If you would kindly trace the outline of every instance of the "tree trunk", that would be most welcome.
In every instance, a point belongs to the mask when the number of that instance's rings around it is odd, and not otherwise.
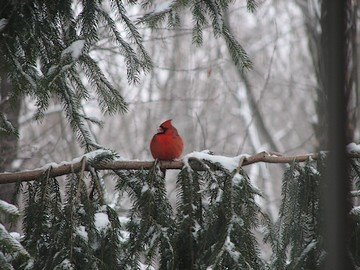
[[[354,133],[356,129],[358,111],[359,97],[358,63],[357,42],[357,23],[358,1],[347,0],[346,5],[346,30],[345,35],[346,45],[346,50],[345,59],[347,67],[345,75],[345,94],[347,109],[347,118],[348,120],[346,124],[346,137],[347,143],[354,142]]]
[[[346,22],[348,3],[341,1],[322,1],[321,6],[321,57],[323,86],[326,93],[327,103],[327,124],[328,128],[327,133],[327,137],[328,144],[326,148],[329,149],[325,174],[322,178],[322,188],[324,211],[323,219],[324,244],[327,255],[325,259],[325,269],[355,269],[352,260],[348,251],[353,224],[350,223],[349,214],[352,207],[352,203],[349,197],[350,191],[350,178],[348,174],[349,164],[345,149],[348,124],[347,118],[349,106],[347,82],[346,76],[349,72],[349,63],[347,63],[348,58],[345,53],[349,47],[346,28],[349,26]]]
[[[314,132],[318,142],[317,148],[323,151],[328,144],[327,136],[324,130],[328,130],[326,103],[327,105],[327,96],[324,84],[326,77],[323,64],[320,60],[323,54],[321,46],[321,32],[320,21],[321,17],[320,10],[321,1],[314,1],[312,5],[307,1],[296,0],[296,1],[302,12],[304,17],[304,21],[307,34],[309,50],[312,61],[314,72],[317,82],[317,99],[315,102],[315,107],[317,115],[317,122],[313,124]],[[358,6],[357,1],[346,0],[346,30],[345,34],[346,44],[346,61],[347,67],[345,79],[346,83],[345,91],[347,115],[348,121],[346,124],[346,131],[347,143],[354,141],[354,133],[356,129],[358,104],[359,103],[358,92],[359,88],[358,73],[357,49],[356,38],[357,34],[356,17]]]

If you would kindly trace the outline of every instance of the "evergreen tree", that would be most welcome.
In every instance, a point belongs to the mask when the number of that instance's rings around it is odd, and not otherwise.
[[[2,81],[9,78],[14,89],[9,98],[14,102],[20,97],[30,96],[36,100],[37,113],[36,118],[40,120],[52,99],[62,104],[68,119],[81,144],[88,151],[102,147],[93,139],[87,126],[87,122],[100,123],[94,119],[86,116],[83,109],[83,102],[89,99],[91,92],[95,91],[99,106],[104,113],[124,113],[127,109],[127,105],[120,92],[107,79],[94,59],[89,53],[100,37],[99,28],[104,27],[116,45],[126,64],[128,79],[130,83],[138,82],[140,73],[149,71],[152,67],[151,60],[142,43],[142,38],[137,29],[136,25],[128,17],[123,1],[114,0],[104,1],[98,1],[88,0],[79,2],[78,10],[73,9],[73,1],[7,1],[3,0],[1,5],[0,16],[0,77]],[[171,2],[162,9],[149,12],[139,20],[139,23],[146,23],[152,28],[167,19],[169,25],[174,26],[180,24],[180,17],[179,12],[186,8],[192,11],[194,22],[194,42],[201,45],[203,28],[210,20],[215,36],[222,36],[229,47],[234,62],[241,67],[249,68],[251,63],[243,48],[229,32],[222,22],[223,10],[227,10],[231,1],[220,0],[214,1],[204,0],[195,2],[189,1],[183,1]],[[10,122],[6,121],[6,115],[0,113],[1,132],[9,133],[15,131]],[[126,36],[121,35],[115,23],[115,18],[119,20],[126,32]],[[253,11],[255,7],[255,1],[249,0],[248,5],[249,10]],[[151,8],[152,2],[147,0],[142,4],[142,8]],[[128,4],[135,5],[138,1],[129,1]],[[110,5],[111,13],[106,8],[106,4]]]
[[[273,259],[271,263],[272,267],[278,269],[320,269],[325,258],[325,252],[323,249],[323,235],[321,223],[323,207],[321,204],[321,193],[320,184],[321,176],[324,172],[325,155],[321,155],[318,161],[309,161],[304,166],[294,163],[288,168],[284,175],[282,190],[282,201],[278,220],[273,231],[269,234],[269,238],[274,250]]]
[[[229,168],[228,163],[216,160],[210,155],[201,153],[201,157],[190,157],[185,160],[185,165],[178,175],[177,182],[178,203],[175,210],[171,207],[166,191],[163,176],[157,164],[150,170],[117,170],[112,172],[117,182],[116,189],[122,196],[130,196],[132,204],[128,219],[119,219],[118,215],[113,207],[104,203],[100,183],[96,184],[90,197],[85,183],[88,177],[95,182],[102,181],[101,173],[96,178],[94,174],[103,161],[107,161],[117,158],[111,152],[99,151],[89,161],[90,173],[84,172],[85,166],[79,173],[70,173],[67,177],[66,195],[63,201],[56,177],[50,177],[51,167],[46,171],[40,179],[27,185],[25,199],[24,236],[20,237],[10,233],[1,225],[0,230],[0,259],[6,269],[137,269],[152,265],[159,269],[321,269],[326,258],[321,212],[323,208],[319,186],[326,162],[325,155],[321,153],[318,161],[310,160],[306,164],[292,163],[284,174],[279,219],[273,224],[255,202],[256,196],[261,196],[261,192],[252,186],[249,178],[241,167]],[[357,206],[349,213],[355,222],[351,232],[352,240],[349,250],[357,266],[359,261],[359,211]],[[17,208],[5,202],[0,202],[0,211],[14,218],[20,216]],[[272,249],[272,255],[269,261],[265,261],[260,254],[260,247],[263,241],[269,243]],[[359,160],[353,158],[351,172],[355,179],[360,179]],[[255,237],[260,228],[266,228],[266,234]],[[353,195],[359,196],[358,186]]]
[[[310,160],[304,165],[294,162],[284,174],[279,219],[273,225],[257,204],[255,198],[262,193],[251,184],[248,176],[241,166],[230,167],[220,159],[216,160],[209,154],[185,159],[185,165],[177,176],[177,207],[173,209],[166,194],[165,183],[158,163],[150,170],[113,170],[112,175],[117,182],[116,189],[121,196],[129,196],[132,204],[127,221],[119,219],[115,209],[107,202],[103,183],[105,176],[97,169],[102,163],[117,160],[116,154],[106,150],[98,150],[85,155],[82,160],[82,169],[67,174],[65,196],[61,192],[57,177],[51,176],[51,165],[40,178],[23,187],[25,195],[24,201],[23,236],[10,233],[0,223],[0,266],[5,269],[137,269],[154,266],[159,269],[317,269],[321,267],[326,255],[323,245],[324,237],[322,230],[320,180],[324,170],[325,156],[321,155],[317,161]],[[75,12],[70,1],[4,1],[0,13],[0,73],[2,81],[9,78],[14,90],[9,98],[14,100],[28,96],[36,100],[37,118],[41,118],[52,100],[56,100],[63,105],[67,117],[81,144],[87,152],[101,147],[92,137],[86,122],[99,123],[83,113],[83,102],[89,99],[91,91],[95,91],[101,110],[105,113],[126,112],[126,104],[119,90],[113,87],[89,53],[99,38],[99,27],[105,27],[117,44],[126,64],[129,83],[137,83],[141,72],[147,72],[151,67],[151,61],[142,43],[142,39],[134,23],[128,18],[123,1],[81,1],[79,13]],[[176,27],[181,21],[181,13],[185,8],[190,10],[194,20],[193,41],[199,45],[203,42],[202,29],[210,22],[215,35],[224,38],[234,63],[241,68],[249,68],[251,63],[244,50],[223,22],[223,16],[231,1],[221,0],[204,0],[200,1],[175,1],[147,14],[138,21],[153,27],[165,22]],[[355,207],[350,213],[355,221],[352,234],[351,253],[355,262],[359,265],[359,209]],[[270,244],[273,254],[270,261],[265,261],[260,254],[261,237],[255,237],[255,231],[264,225],[268,231],[265,240]],[[20,216],[18,208],[0,200],[0,212],[14,220]],[[17,133],[15,128],[7,119],[5,114],[0,114],[1,134]],[[360,178],[359,161],[354,159],[351,170],[354,178]],[[116,28],[115,16],[119,19],[127,33],[125,38]],[[256,5],[255,1],[247,0],[248,10],[253,11]],[[153,1],[142,1],[143,8],[150,8]],[[112,13],[106,12],[105,3],[110,3]],[[135,6],[138,1],[128,1]]]
[[[99,38],[99,27],[105,26],[118,45],[120,53],[121,51],[127,64],[127,72],[129,81],[136,82],[141,71],[148,71],[151,67],[151,61],[143,46],[141,37],[133,23],[128,18],[124,7],[121,1],[111,1],[113,11],[123,22],[129,40],[127,41],[120,35],[110,14],[105,11],[103,1],[81,1],[81,13],[77,15],[72,5],[73,1],[3,1],[1,12],[2,27],[0,31],[0,48],[1,56],[0,63],[1,79],[3,80],[9,77],[14,90],[9,99],[30,96],[36,100],[37,112],[36,116],[39,120],[48,107],[51,99],[58,100],[63,106],[72,127],[84,147],[88,150],[100,147],[92,137],[86,125],[86,121],[95,122],[83,113],[82,102],[88,100],[91,94],[88,84],[96,92],[101,110],[106,113],[126,112],[126,103],[118,90],[114,88],[104,75],[98,65],[89,53],[92,47]],[[11,131],[10,125],[4,125],[5,129]],[[130,45],[130,41],[134,41],[134,45]],[[86,83],[81,79],[87,78]]]

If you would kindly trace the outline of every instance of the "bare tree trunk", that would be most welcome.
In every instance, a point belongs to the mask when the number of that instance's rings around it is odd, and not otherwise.
[[[352,203],[349,197],[350,191],[350,178],[348,172],[349,165],[345,149],[346,140],[348,100],[346,96],[348,91],[347,86],[346,74],[348,74],[349,63],[346,55],[348,44],[347,45],[346,29],[348,25],[346,21],[349,5],[344,1],[322,1],[321,6],[321,56],[323,85],[326,93],[327,103],[328,130],[324,130],[328,137],[328,143],[327,147],[330,151],[327,158],[327,165],[325,174],[322,178],[322,197],[324,208],[323,220],[324,244],[327,255],[325,261],[325,269],[355,269],[352,260],[348,251],[350,241],[352,225],[349,218],[349,213],[352,207]]]
[[[9,122],[17,129],[19,128],[18,119],[19,121],[20,107],[20,99],[12,100],[10,102],[9,98],[13,90],[12,85],[10,80],[5,74],[1,74],[0,79],[1,79],[0,90],[0,112],[4,114]],[[0,172],[11,171],[12,162],[16,159],[17,155],[18,145],[18,138],[13,134],[9,135],[5,135],[0,137]],[[16,187],[16,183],[12,183],[1,186],[0,193],[0,199],[12,203]]]
[[[327,144],[327,135],[324,131],[328,129],[326,104],[327,102],[327,96],[325,92],[324,85],[325,77],[323,64],[320,60],[322,56],[320,21],[321,17],[320,10],[321,0],[306,0],[308,1],[297,0],[296,2],[302,11],[304,18],[305,27],[307,35],[309,51],[312,62],[312,66],[317,84],[316,90],[317,98],[314,102],[314,104],[317,116],[317,121],[313,125],[315,136],[317,140],[317,148],[320,150],[324,150],[324,148]]]
[[[327,101],[326,89],[324,87],[324,82],[326,78],[324,71],[323,63],[319,60],[322,56],[320,21],[321,17],[320,10],[321,0],[310,0],[306,1],[298,0],[296,2],[301,9],[304,16],[304,21],[307,34],[309,50],[312,61],[314,72],[317,82],[317,99],[315,102],[315,107],[317,114],[318,121],[313,125],[319,148],[323,148],[328,144],[326,133],[323,131],[328,129],[326,105]],[[356,38],[357,33],[356,20],[358,5],[357,1],[346,0],[346,19],[347,29],[345,34],[346,42],[346,57],[347,69],[345,78],[346,82],[345,94],[348,119],[346,126],[347,143],[352,142],[354,138],[354,131],[356,130],[357,114],[357,109],[359,101],[358,94],[359,86],[358,75],[358,68]]]
[[[345,94],[347,109],[347,116],[348,120],[346,128],[346,135],[347,143],[354,142],[354,133],[356,129],[357,117],[358,113],[359,97],[358,64],[357,41],[357,23],[358,1],[346,0],[346,29],[345,35],[346,41],[345,45],[346,47],[346,52],[345,59],[347,67],[345,75]]]

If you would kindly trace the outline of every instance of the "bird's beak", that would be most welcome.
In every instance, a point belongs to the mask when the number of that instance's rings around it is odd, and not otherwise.
[[[158,127],[157,132],[158,133],[164,133],[164,129],[162,127]]]

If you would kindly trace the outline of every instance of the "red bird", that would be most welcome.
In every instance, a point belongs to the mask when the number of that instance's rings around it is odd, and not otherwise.
[[[154,159],[163,160],[167,160],[171,161],[180,157],[183,151],[183,141],[181,137],[178,133],[176,128],[172,125],[171,119],[162,123],[158,129],[158,133],[154,135],[151,141],[150,146],[151,153]]]

